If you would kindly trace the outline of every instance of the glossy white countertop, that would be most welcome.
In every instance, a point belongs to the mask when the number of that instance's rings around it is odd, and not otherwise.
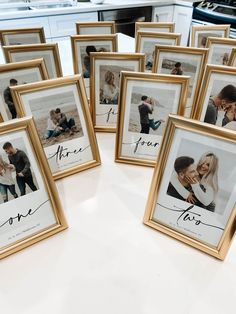
[[[102,161],[101,166],[79,173],[56,182],[61,200],[69,225],[69,229],[21,251],[5,259],[0,262],[0,314],[149,314],[235,314],[236,284],[236,241],[234,239],[224,263],[146,226],[142,222],[149,189],[153,172],[152,168],[114,163],[115,134],[97,133],[97,137]],[[62,58],[64,75],[73,74],[72,61],[68,55],[69,40],[63,40],[58,43]],[[119,52],[125,52],[128,46],[130,52],[134,49],[134,39],[119,33]]]
[[[235,314],[236,284],[236,241],[234,240],[224,263],[146,226],[142,222],[147,197],[153,172],[152,168],[114,163],[114,152],[115,134],[97,134],[102,161],[102,165],[56,182],[70,228],[65,231],[34,245],[1,261],[0,274],[0,301],[2,314],[160,314]]]
[[[192,6],[193,0],[133,0],[105,0],[103,4],[93,4],[90,2],[78,2],[76,6],[69,7],[63,8],[43,9],[20,11],[9,11],[2,9],[3,5],[0,4],[0,15],[0,20],[9,19],[22,18],[26,17],[47,16],[64,14],[68,14],[90,12],[104,10],[118,9],[122,8],[135,7],[147,6],[166,5],[177,4],[187,6]]]

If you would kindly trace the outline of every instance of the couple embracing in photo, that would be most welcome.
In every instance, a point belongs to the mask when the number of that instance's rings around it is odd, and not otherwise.
[[[171,177],[167,190],[167,194],[178,199],[183,200],[210,211],[214,212],[216,205],[215,201],[218,191],[218,159],[216,155],[211,152],[207,152],[201,156],[197,164],[196,164],[194,159],[188,156],[181,156],[176,159],[174,165],[174,171]]]
[[[164,120],[160,119],[161,120],[154,121],[153,115],[154,107],[154,102],[152,98],[145,95],[144,94],[141,98],[141,103],[138,107],[140,118],[141,129],[140,133],[142,133],[149,134],[150,128],[154,130],[157,130],[160,126],[163,121],[164,123]]]
[[[26,195],[26,183],[32,191],[36,191],[37,189],[33,179],[30,162],[28,157],[25,152],[21,150],[16,148],[9,142],[5,142],[3,146],[4,151],[8,156],[9,163],[5,162],[0,155],[0,191],[2,198],[4,202],[8,202],[9,198],[8,197],[8,190],[14,198],[18,198],[18,193],[17,195],[15,184],[15,180],[12,175],[12,172],[16,172],[16,180],[21,196]]]

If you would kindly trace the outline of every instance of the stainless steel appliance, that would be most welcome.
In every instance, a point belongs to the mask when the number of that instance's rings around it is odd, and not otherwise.
[[[230,38],[236,38],[236,0],[226,0],[224,1],[206,1],[196,2],[192,5],[194,6],[193,13],[192,25],[221,24],[231,24]]]
[[[98,17],[99,21],[115,21],[116,28],[116,32],[124,33],[125,34],[134,37],[135,31],[135,22],[150,22],[152,17],[152,9],[151,5],[146,7],[142,7],[130,8],[112,10],[100,11],[98,13]]]

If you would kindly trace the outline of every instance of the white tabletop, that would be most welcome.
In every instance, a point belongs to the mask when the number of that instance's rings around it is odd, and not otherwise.
[[[102,165],[56,182],[70,228],[65,231],[11,256],[1,261],[0,274],[0,299],[1,313],[8,314],[121,314],[231,314],[235,314],[236,280],[236,242],[234,241],[224,263],[219,261],[195,249],[181,243],[142,224],[142,221],[153,169],[149,168],[113,163],[115,134],[97,134],[102,160]]]
[[[146,226],[142,222],[153,170],[150,168],[114,163],[114,154],[115,134],[98,133],[97,136],[103,165],[57,181],[58,190],[69,224],[69,229],[32,246],[1,261],[0,270],[0,314],[158,314],[234,314],[236,293],[236,241],[234,241],[224,263]]]

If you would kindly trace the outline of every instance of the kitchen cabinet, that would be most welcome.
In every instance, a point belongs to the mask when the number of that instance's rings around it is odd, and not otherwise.
[[[0,29],[28,28],[31,28],[44,27],[45,36],[47,39],[51,37],[51,32],[48,17],[34,17],[30,18],[25,18],[9,19],[5,19],[0,21]]]
[[[176,5],[175,4],[174,9],[173,21],[175,24],[175,32],[180,33],[182,34],[181,39],[181,45],[186,46],[187,46],[188,42],[190,29],[192,17],[192,7],[188,7]]]
[[[63,37],[73,35],[77,34],[76,33],[76,22],[94,22],[98,21],[98,17],[97,12],[87,12],[89,13],[70,14],[66,14],[51,16],[49,16],[49,22],[51,33],[52,40],[57,37]]]
[[[97,22],[98,20],[97,10],[93,12],[80,13],[66,14],[56,15],[52,15],[41,17],[28,18],[20,19],[22,18],[17,19],[1,20],[0,23],[0,29],[19,28],[25,28],[44,27],[45,36],[48,41],[54,41],[54,38],[65,37],[76,34],[76,27],[75,23],[80,21],[84,22],[85,21]]]
[[[167,6],[162,6],[154,7],[153,10],[153,15],[152,21],[155,22],[171,22],[173,19],[174,6],[173,5],[169,5]]]
[[[192,10],[193,10],[191,6],[175,5],[168,5],[166,6],[157,6],[153,8],[153,16],[152,21],[155,22],[174,22],[175,24],[175,32],[177,33],[181,33],[181,45],[186,46],[188,42],[190,26],[191,24],[192,14]]]

